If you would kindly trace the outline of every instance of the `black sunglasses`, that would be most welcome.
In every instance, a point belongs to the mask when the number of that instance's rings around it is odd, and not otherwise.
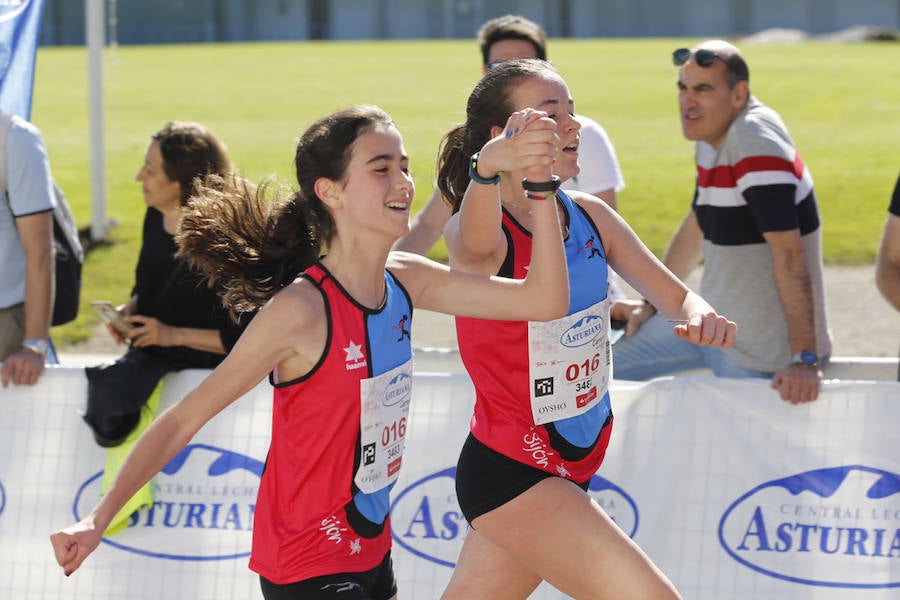
[[[715,52],[707,49],[699,49],[693,52],[687,48],[679,48],[673,52],[672,58],[674,66],[682,66],[693,56],[695,62],[700,66],[705,68],[710,66],[717,59],[723,62],[729,68],[728,63]]]

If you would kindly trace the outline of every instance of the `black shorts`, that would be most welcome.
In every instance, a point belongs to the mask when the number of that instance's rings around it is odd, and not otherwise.
[[[357,573],[339,573],[315,577],[290,584],[275,584],[260,575],[263,597],[268,600],[389,600],[397,594],[397,585],[392,566],[391,555],[389,551],[380,565],[368,571]]]
[[[458,502],[462,512],[470,525],[474,519],[501,506],[529,489],[544,479],[558,476],[513,460],[493,450],[480,442],[470,433],[465,442],[461,451],[456,472],[456,490]],[[576,484],[587,492],[590,480]]]

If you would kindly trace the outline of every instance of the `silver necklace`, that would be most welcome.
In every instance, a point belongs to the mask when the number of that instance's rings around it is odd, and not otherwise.
[[[516,203],[511,201],[506,201],[504,203],[530,216],[533,215],[533,210],[524,208]]]
[[[533,215],[533,210],[525,208],[512,201],[504,201],[503,204],[516,209],[530,216]],[[563,233],[563,239],[567,239],[569,235],[569,229],[568,225],[563,225],[562,235]]]

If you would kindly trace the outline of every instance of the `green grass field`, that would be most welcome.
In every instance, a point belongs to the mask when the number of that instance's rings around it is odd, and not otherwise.
[[[107,244],[91,251],[85,265],[81,315],[76,322],[53,330],[62,345],[86,339],[97,319],[87,302],[94,299],[127,300],[139,246],[144,203],[134,175],[142,162],[149,135],[171,119],[202,121],[227,143],[235,164],[252,180],[272,176],[292,185],[291,164],[296,137],[312,120],[335,109],[357,103],[376,103],[391,113],[403,133],[418,191],[417,206],[425,202],[431,190],[437,144],[444,132],[462,119],[465,101],[480,72],[478,49],[472,40],[445,41],[267,43],[214,45],[135,46],[106,50],[104,82],[108,218],[116,223]],[[825,260],[830,263],[870,263],[875,255],[900,159],[900,44],[883,42],[847,45],[816,43],[742,47],[751,69],[751,91],[781,113],[813,175],[824,223]],[[653,251],[660,255],[689,206],[693,187],[692,146],[682,138],[678,119],[672,49],[694,43],[692,39],[625,39],[617,40],[551,40],[551,56],[570,86],[578,111],[601,122],[613,141],[628,185],[619,195],[620,211]],[[48,47],[39,49],[32,117],[45,136],[55,176],[63,188],[82,227],[90,221],[87,51],[80,47]],[[431,256],[445,260],[447,251],[440,245]]]

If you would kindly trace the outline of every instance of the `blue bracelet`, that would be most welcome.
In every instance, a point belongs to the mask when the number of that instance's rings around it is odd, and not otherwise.
[[[469,166],[469,178],[479,184],[490,185],[494,185],[498,184],[501,178],[502,172],[498,172],[493,178],[484,178],[480,176],[477,171],[478,157],[478,153],[476,152],[470,157]]]

